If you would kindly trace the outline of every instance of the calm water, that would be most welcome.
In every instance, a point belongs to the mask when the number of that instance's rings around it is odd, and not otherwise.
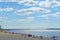
[[[60,37],[60,30],[9,30],[8,32],[20,33],[25,34],[30,34],[40,36],[40,35],[43,36],[49,37],[54,36],[58,36],[59,39]]]

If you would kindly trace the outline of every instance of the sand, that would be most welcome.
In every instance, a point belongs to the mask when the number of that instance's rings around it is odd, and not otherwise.
[[[41,38],[37,36],[38,37],[28,37],[28,35],[22,34],[14,34],[2,32],[0,32],[0,40],[48,40],[50,39],[46,38],[41,39]]]

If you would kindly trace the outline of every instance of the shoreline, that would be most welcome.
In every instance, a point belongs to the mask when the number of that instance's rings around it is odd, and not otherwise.
[[[40,36],[42,35],[38,36],[30,34],[23,34],[11,33],[6,31],[2,31],[1,33],[0,31],[0,40],[52,40],[53,38],[54,37],[54,39],[58,36],[54,36],[52,38],[48,37]]]
[[[45,40],[50,39],[45,37],[39,36],[41,37],[29,34],[14,34],[2,32],[0,32],[0,40],[36,40],[45,39],[47,39]]]

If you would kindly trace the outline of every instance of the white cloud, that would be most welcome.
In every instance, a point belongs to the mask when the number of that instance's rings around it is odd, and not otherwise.
[[[8,17],[4,17],[0,16],[0,20],[1,22],[5,22],[9,20],[9,18]]]
[[[45,13],[49,13],[51,11],[43,8],[37,7],[30,7],[32,8],[21,9],[16,11],[16,14],[19,15],[27,15],[34,14],[38,12]]]
[[[38,4],[38,1],[30,0],[0,0],[0,2],[17,2],[18,4],[22,4],[26,6],[34,6]]]
[[[42,7],[49,7],[53,8],[59,6],[60,6],[60,2],[55,0],[50,1],[48,0],[44,1],[42,1],[38,4]]]
[[[21,22],[25,23],[29,23],[33,21],[34,19],[34,17],[25,17],[27,18],[17,19],[4,19],[6,20],[2,19],[2,22],[10,23],[13,22],[20,23]]]
[[[6,12],[13,11],[15,9],[11,8],[0,8],[0,11],[5,11]]]
[[[44,15],[39,16],[41,17],[48,17],[54,15],[52,14],[48,14]]]
[[[21,19],[15,20],[18,22],[32,22],[34,19],[34,17],[26,17],[26,19]]]
[[[56,12],[53,16],[55,16],[55,17],[60,19],[60,12]]]
[[[31,22],[32,21],[34,20],[34,17],[27,17],[27,19],[26,20]]]
[[[34,6],[38,4],[39,2],[38,1],[30,0],[20,0],[20,1],[16,3],[21,4],[22,4],[26,6]]]
[[[57,12],[53,15],[56,16],[60,16],[60,12]]]
[[[28,17],[21,19],[9,19],[8,17],[4,17],[0,16],[0,20],[2,23],[6,22],[4,23],[16,22],[23,22],[28,23],[33,21],[34,19],[34,17]]]
[[[8,19],[8,17],[4,17],[0,16],[0,19]]]
[[[40,1],[40,2],[36,0],[0,0],[0,2],[18,2],[16,3],[21,4],[27,6],[33,6],[40,5],[42,7],[49,7],[53,8],[59,6],[60,6],[60,2],[56,0],[53,0],[49,1],[50,0]]]
[[[48,18],[49,17],[53,17],[60,18],[60,12],[58,12],[51,14],[41,15],[40,17]]]
[[[0,0],[0,2],[16,2],[18,0]]]
[[[60,27],[60,23],[53,22],[48,20],[49,21],[46,21],[39,24],[41,25],[38,25],[44,28],[56,28]]]

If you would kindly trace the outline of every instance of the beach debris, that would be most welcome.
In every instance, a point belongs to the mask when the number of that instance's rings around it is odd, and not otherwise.
[[[28,34],[28,37],[32,37],[32,35],[30,34]]]
[[[41,39],[43,39],[43,36],[40,36]]]

